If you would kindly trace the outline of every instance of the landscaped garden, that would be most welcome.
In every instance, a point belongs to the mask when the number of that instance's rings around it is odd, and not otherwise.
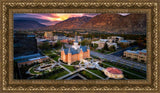
[[[70,65],[79,65],[80,61],[75,61],[77,62],[74,62]]]
[[[102,77],[102,78],[106,78],[107,76],[104,74],[105,73],[97,69],[87,69],[90,71]]]
[[[98,76],[92,75],[92,74],[88,72],[83,70],[83,71],[80,72],[80,74],[88,79],[101,79],[97,77]]]
[[[56,61],[58,61],[58,60],[60,57],[58,52],[53,50],[44,50],[43,53]]]
[[[71,71],[72,71],[72,72],[76,70],[74,67],[75,66],[63,65],[65,67]]]
[[[45,79],[56,79],[65,75],[69,73],[65,70],[63,70],[59,72],[51,75],[52,76],[49,76]]]
[[[40,76],[34,78],[38,79],[56,79],[67,74],[68,74],[68,72],[59,66],[55,66],[57,67],[52,68],[52,72],[44,73],[42,74],[44,75],[38,75]]]
[[[40,64],[34,66],[30,68],[29,68],[28,72],[32,75],[42,75],[42,74],[51,72],[57,69],[58,68],[60,67],[54,67],[50,69],[44,70],[42,69],[46,66],[42,67],[44,66],[40,67],[42,65]],[[39,69],[39,67],[43,70],[37,70],[38,67]],[[47,64],[51,64],[49,63],[41,63],[47,65]],[[48,65],[48,66],[52,66],[53,64],[52,62],[52,65]]]

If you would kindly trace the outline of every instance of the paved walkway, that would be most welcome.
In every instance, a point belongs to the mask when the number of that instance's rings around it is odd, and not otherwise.
[[[70,73],[71,73],[71,71],[67,69],[67,68],[60,64],[57,64],[60,66],[64,69]]]
[[[77,76],[81,77],[83,80],[88,80],[86,78],[78,73],[73,75],[72,76],[67,78],[66,80],[69,80]]]
[[[81,69],[78,69],[75,71],[65,75],[56,79],[56,80],[60,80],[69,76],[78,72],[82,70],[84,70],[84,68],[79,68]]]

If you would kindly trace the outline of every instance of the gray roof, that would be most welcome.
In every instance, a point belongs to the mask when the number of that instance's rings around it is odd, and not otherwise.
[[[70,48],[70,51],[72,55],[74,54],[78,54],[82,48],[83,53],[84,52],[88,51],[87,50],[87,47],[85,46],[79,46],[81,47],[77,49],[77,50],[73,48]],[[67,55],[69,51],[69,47],[68,49],[64,49],[65,54]]]

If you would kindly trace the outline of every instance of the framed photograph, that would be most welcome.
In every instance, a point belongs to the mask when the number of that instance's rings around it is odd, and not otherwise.
[[[117,2],[101,0],[99,1],[95,0],[91,1],[80,0],[81,2],[69,0],[51,1],[52,0],[47,1],[37,0],[33,2],[30,2],[18,0],[9,0],[7,1],[3,0],[0,2],[1,6],[1,34],[0,42],[1,40],[0,55],[1,61],[0,65],[1,83],[0,93],[13,92],[80,92],[123,92],[140,92],[159,93],[159,58],[159,41],[158,16],[159,12],[158,9],[159,5],[158,1],[151,2],[145,0],[139,1],[133,0],[129,2],[125,2],[121,1]]]

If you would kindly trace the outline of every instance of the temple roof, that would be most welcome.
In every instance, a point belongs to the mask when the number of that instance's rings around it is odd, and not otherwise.
[[[83,52],[86,52],[87,51],[87,47],[85,46],[80,46],[80,48],[76,49],[72,48],[64,49],[65,54],[67,55],[69,53],[69,49],[72,55],[74,54],[78,54],[81,50],[81,48]]]

